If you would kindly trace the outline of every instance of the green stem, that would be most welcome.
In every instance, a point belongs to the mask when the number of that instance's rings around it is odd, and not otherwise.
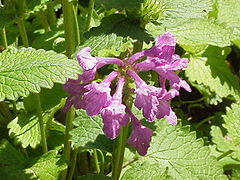
[[[37,114],[39,121],[41,136],[41,142],[43,153],[46,153],[48,151],[47,142],[46,138],[45,127],[43,119],[41,104],[40,98],[39,94],[34,95],[36,96],[36,100]]]
[[[72,122],[75,116],[75,110],[73,106],[69,109],[69,110],[66,115],[65,124],[66,122],[65,136],[64,141],[63,158],[69,163],[70,163],[71,149],[71,140],[70,142],[71,135],[68,133],[72,130],[73,126]],[[63,172],[62,179],[66,179],[67,175],[67,170],[66,170]]]
[[[76,39],[76,44],[79,45],[80,45],[80,36],[79,25],[77,15],[78,4],[77,3],[76,7],[73,7],[74,19],[75,25]]]
[[[121,129],[120,133],[116,141],[116,143],[114,147],[113,153],[112,166],[112,179],[114,180],[118,180],[120,176],[122,168],[123,161],[124,157],[125,146],[128,133],[128,126],[122,126]]]
[[[87,32],[90,28],[91,20],[94,7],[94,1],[92,0],[89,1],[88,14],[87,19],[86,30]]]
[[[105,166],[105,159],[102,151],[100,150],[98,150],[100,154],[101,159],[101,163],[100,174],[104,174]]]
[[[53,2],[51,0],[47,5],[47,15],[49,22],[51,25],[54,24],[55,24],[57,18],[56,17],[55,11],[53,6]]]
[[[1,30],[1,36],[3,45],[5,49],[6,49],[8,45],[7,40],[5,28],[4,26],[3,28],[1,28],[0,32]]]
[[[227,156],[233,152],[232,150],[228,150],[230,151],[225,152],[221,155],[216,158],[218,161]]]
[[[64,25],[65,32],[66,46],[66,57],[67,55],[70,59],[72,53],[73,53],[75,46],[74,28],[74,22],[73,7],[72,3],[67,0],[62,0],[63,9]]]
[[[19,29],[23,44],[23,46],[28,47],[29,47],[29,43],[27,35],[25,26],[23,18],[19,18],[17,21],[17,24]]]
[[[187,104],[191,104],[200,102],[204,100],[205,99],[207,98],[203,97],[201,98],[196,100],[190,101],[181,101],[182,103]]]
[[[84,151],[80,153],[79,154],[79,159],[78,163],[79,161],[80,173],[81,175],[85,175],[88,174],[89,170],[89,163],[88,156],[88,152]]]
[[[40,9],[39,14],[41,21],[43,28],[44,26],[45,32],[47,32],[51,31],[51,29],[48,23],[47,19],[43,10],[41,10]]]
[[[71,161],[70,160],[70,165],[68,166],[70,166],[67,180],[72,180],[73,178],[74,173],[76,165],[77,157],[78,153],[78,149],[75,149],[72,154]]]
[[[206,122],[210,121],[212,119],[216,117],[214,116],[210,116],[206,118],[201,121],[200,122],[196,124],[196,125],[197,130],[200,126]]]
[[[93,151],[93,156],[96,169],[98,175],[100,173],[100,169],[99,164],[97,151],[95,148]]]

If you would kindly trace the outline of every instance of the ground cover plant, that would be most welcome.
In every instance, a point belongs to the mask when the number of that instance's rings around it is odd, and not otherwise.
[[[240,179],[240,88],[239,83],[240,71],[240,0],[234,0],[77,0],[0,0],[0,155],[0,180],[27,179],[51,180],[55,179],[68,180],[106,180],[110,179],[119,180],[206,179]]]

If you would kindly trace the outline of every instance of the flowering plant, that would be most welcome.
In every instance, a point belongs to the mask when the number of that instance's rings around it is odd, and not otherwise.
[[[174,179],[180,180],[239,179],[240,153],[239,142],[240,116],[240,24],[240,0],[88,0],[0,0],[0,179],[9,180],[17,179],[62,180],[85,180],[89,179],[104,180],[141,180]]]
[[[90,116],[101,114],[104,125],[103,129],[106,136],[111,139],[115,139],[119,134],[121,126],[126,126],[131,118],[132,132],[128,140],[128,144],[136,149],[140,155],[146,155],[152,135],[152,131],[148,128],[142,125],[140,121],[133,114],[125,102],[122,102],[123,96],[127,94],[124,91],[124,85],[131,78],[135,83],[135,89],[133,90],[136,95],[134,104],[143,114],[147,121],[152,122],[157,118],[166,118],[169,123],[173,125],[177,125],[177,118],[170,106],[169,101],[173,98],[179,95],[179,90],[182,86],[186,91],[191,92],[189,85],[184,80],[180,79],[174,71],[187,67],[188,59],[179,57],[175,52],[176,38],[170,33],[166,33],[157,37],[155,41],[155,45],[151,48],[134,54],[126,60],[122,60],[117,58],[111,58],[95,57],[91,56],[89,47],[83,48],[77,55],[77,59],[84,72],[78,76],[78,80],[69,79],[64,88],[70,95],[67,100],[64,108],[66,112],[73,104],[76,109],[85,109],[87,114]],[[160,83],[160,87],[151,86],[142,80],[137,73],[143,71],[147,71],[149,70],[155,70],[159,75]],[[107,64],[117,64],[119,71],[112,71],[101,83],[96,83],[94,80],[97,70]],[[117,87],[112,97],[110,85],[114,79],[117,79]],[[166,88],[166,80],[168,80],[170,86],[168,90]],[[139,59],[145,57],[146,59],[141,62],[136,63]]]

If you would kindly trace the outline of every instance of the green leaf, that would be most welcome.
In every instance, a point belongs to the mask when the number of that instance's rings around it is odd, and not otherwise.
[[[67,166],[63,159],[57,154],[57,151],[53,150],[44,154],[33,163],[32,163],[31,167],[30,167],[26,169],[25,170],[27,174],[32,174],[32,177],[30,178],[35,178],[47,180],[55,180],[60,178],[60,172],[67,168]]]
[[[228,67],[225,61],[225,58],[229,51],[229,50],[225,48],[225,49],[214,47],[208,47],[205,52],[201,55],[203,57],[190,57],[190,61],[186,70],[186,75],[192,82],[196,81],[199,84],[203,84],[211,89],[209,90],[215,93],[222,98],[222,97],[226,97],[231,95],[238,99],[239,95],[239,83],[237,79]]]
[[[193,0],[195,1],[189,0],[162,0],[161,2],[163,5],[164,16],[159,20],[165,24],[171,24],[176,23],[179,21],[180,21],[193,18],[207,18],[208,14],[212,9],[212,6],[213,4],[211,0]]]
[[[43,8],[46,7],[47,4],[49,0],[26,0],[26,3],[28,11],[31,13],[38,11]]]
[[[219,160],[218,159],[219,165],[223,167],[225,171],[235,169],[237,166],[240,167],[240,160],[235,157],[234,154],[235,153],[230,154],[224,157]],[[217,147],[215,146],[217,145],[211,145],[210,147],[211,151],[211,155],[216,156],[214,157],[219,157],[223,155],[226,152],[220,151],[219,151]]]
[[[215,4],[216,4],[217,20],[218,23],[221,24],[225,25],[227,27],[231,28],[240,27],[240,23],[239,25],[240,19],[240,10],[239,12],[240,1],[238,0],[217,0]]]
[[[58,54],[52,51],[38,50],[31,48],[24,48],[20,49],[12,49],[4,51],[0,55],[1,62],[0,63],[0,98],[1,100],[5,98],[12,100],[16,99],[20,96],[28,96],[30,92],[39,93],[41,87],[49,88],[53,88],[53,82],[60,83],[65,83],[66,78],[76,78],[81,71],[77,61],[68,59],[67,57],[61,54]]]
[[[10,137],[14,138],[15,142],[17,143],[21,143],[22,147],[25,148],[29,146],[33,147],[31,148],[36,148],[37,145],[41,143],[41,139],[40,126],[38,121],[38,117],[35,115],[33,115],[21,113],[21,114],[8,124],[9,132]],[[58,109],[59,108],[54,108],[43,114],[43,120],[45,124],[51,120],[52,120],[54,114]]]
[[[64,31],[60,30],[54,30],[56,31],[51,31],[37,36],[32,43],[32,47],[38,49],[42,49],[49,50],[53,49],[54,43],[57,38],[63,38],[64,36]]]
[[[92,48],[93,50],[93,54],[96,55],[100,50],[102,51],[106,49],[109,51],[114,50],[112,51],[122,52],[126,51],[127,48],[126,43],[128,46],[130,38],[131,39],[141,41],[149,42],[153,39],[151,35],[147,33],[144,29],[140,28],[139,25],[129,19],[125,16],[121,14],[115,14],[107,16],[106,17],[102,19],[101,25],[94,28],[93,28],[88,32],[84,34],[85,39],[86,39],[80,47],[81,48],[88,46]]]
[[[217,149],[224,152],[230,150],[231,148],[228,143],[229,139],[228,141],[228,138],[224,138],[221,128],[217,126],[211,126],[211,133],[213,144],[214,142],[217,146]]]
[[[160,164],[156,163],[146,160],[139,162],[133,164],[124,174],[121,179],[122,180],[133,180],[131,179],[138,180],[154,180],[152,179],[159,180],[165,179],[167,178],[163,178],[164,174],[166,169],[158,165]]]
[[[74,144],[74,147],[77,148],[79,147],[87,149],[92,149],[92,148],[104,150],[110,152],[112,152],[112,141],[109,139],[107,139],[102,130],[103,125],[101,117],[99,115],[93,117],[87,116],[84,110],[77,110],[76,112],[77,116],[73,122],[73,123],[76,127],[69,133],[72,135],[72,139],[71,139]]]
[[[61,85],[59,84],[54,84],[53,88],[51,89],[49,89],[43,88],[39,94],[40,98],[42,111],[45,111],[50,109],[54,107],[60,103],[61,99],[67,97],[68,95],[63,89]],[[34,105],[36,104],[35,99],[35,94],[31,93],[28,97],[24,98],[23,104],[24,102],[24,108],[28,113],[35,112],[36,112],[37,107]]]
[[[185,49],[186,51],[193,52],[199,51],[199,47],[200,45],[200,50],[202,50],[202,45],[204,49],[206,47],[203,45],[210,45],[222,47],[229,46],[231,45],[230,38],[230,31],[219,25],[214,24],[214,23],[209,20],[201,19],[191,19],[187,21],[183,21],[174,26],[166,27],[158,26],[151,24],[147,25],[147,30],[152,34],[155,36],[159,36],[159,32],[163,33],[163,29],[164,27],[164,32],[169,32],[173,33],[176,37],[177,39],[177,43]]]
[[[217,144],[217,148],[222,151],[232,150],[235,152],[235,156],[237,156],[239,160],[240,158],[240,136],[239,132],[240,124],[239,118],[240,120],[240,114],[239,112],[240,104],[232,104],[231,108],[227,108],[227,110],[226,115],[223,115],[223,119],[225,123],[223,126],[227,131],[227,132],[223,137],[223,135],[220,129],[213,128],[211,134],[213,137],[213,142]]]
[[[91,54],[100,56],[101,52],[99,52],[105,50],[114,51],[119,51],[123,45],[125,40],[124,41],[123,37],[117,37],[116,34],[111,34],[105,35],[107,34],[102,34],[98,36],[92,36],[83,43],[78,49],[81,49],[85,47],[90,47],[91,49]],[[124,52],[124,49],[123,50]]]
[[[48,147],[51,149],[55,149],[59,147],[62,147],[64,143],[65,127],[65,126],[60,123],[56,122],[57,121],[52,121],[50,125],[49,131],[48,142]]]
[[[196,139],[196,132],[189,132],[189,126],[182,127],[169,125],[165,120],[160,120],[154,124],[157,126],[156,135],[152,137],[152,141],[150,147],[146,156],[141,158],[142,162],[149,161],[148,167],[152,166],[156,168],[158,163],[159,171],[163,172],[163,169],[167,170],[167,175],[171,178],[180,180],[183,179],[228,179],[223,175],[223,171],[220,167],[215,159],[210,155],[210,151],[208,147],[203,145],[203,139]],[[131,177],[130,173],[135,173],[136,177],[138,175],[130,169],[129,169],[123,177]],[[161,177],[160,173],[155,175],[156,169],[154,172],[151,179],[157,179],[158,176]],[[147,168],[142,168],[143,173],[149,174],[149,168],[145,167]],[[142,179],[150,180],[147,177]]]
[[[23,169],[27,164],[27,159],[16,149],[6,140],[1,140],[0,143],[0,172],[1,176],[0,178],[5,180],[22,179],[20,178],[24,179]]]
[[[105,7],[106,9],[110,9],[114,8],[118,10],[122,10],[128,8],[135,8],[140,7],[140,4],[145,0],[130,0],[132,1],[124,0],[95,0],[96,5]]]
[[[86,175],[78,177],[78,179],[76,180],[111,180],[111,178],[103,175],[97,174],[89,174],[87,175]]]

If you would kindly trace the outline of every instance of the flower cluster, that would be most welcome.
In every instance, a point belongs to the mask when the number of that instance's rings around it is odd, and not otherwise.
[[[124,92],[124,86],[126,83],[126,77],[129,77],[134,80],[136,97],[134,103],[137,108],[142,111],[143,115],[149,122],[153,122],[156,118],[166,118],[169,123],[173,125],[177,125],[177,117],[170,107],[169,102],[174,97],[179,95],[179,90],[181,87],[190,92],[191,90],[188,84],[184,80],[180,79],[174,71],[187,67],[188,59],[179,57],[175,52],[176,40],[174,36],[170,33],[166,33],[156,38],[155,44],[152,48],[138,52],[133,55],[125,61],[117,58],[95,57],[91,56],[90,52],[90,48],[87,47],[81,50],[77,55],[78,61],[83,70],[83,73],[79,75],[78,80],[71,80],[70,78],[64,86],[64,88],[70,95],[67,100],[64,109],[66,112],[73,104],[76,109],[84,109],[89,116],[94,116],[98,114],[101,114],[104,124],[103,131],[108,138],[113,139],[119,135],[120,127],[126,125],[131,121],[132,125],[132,131],[127,143],[138,150],[139,155],[146,155],[153,132],[150,129],[144,126],[140,122],[122,100]],[[115,71],[111,72],[102,82],[98,83],[94,81],[97,69],[109,64],[113,64],[118,65],[122,72]],[[150,70],[156,71],[159,75],[160,87],[150,86],[139,77],[138,72]],[[110,86],[115,78],[117,81],[117,86],[115,91],[112,96]],[[141,58],[146,58],[141,62],[137,63],[135,62]],[[168,81],[170,88],[166,90],[166,81]]]

